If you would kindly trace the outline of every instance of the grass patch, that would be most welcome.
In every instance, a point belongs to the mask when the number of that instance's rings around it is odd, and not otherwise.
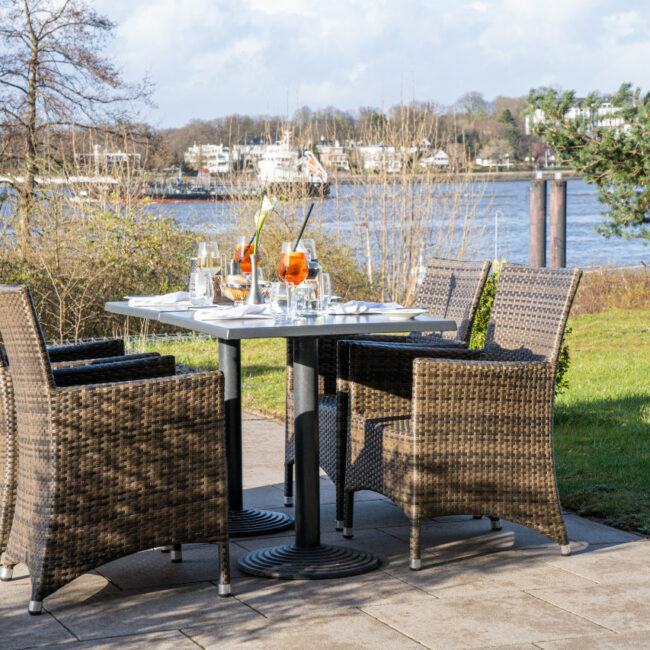
[[[614,526],[650,535],[650,359],[650,310],[613,310],[597,314],[586,314],[571,319],[572,332],[568,338],[572,360],[568,371],[569,389],[556,400],[556,416],[555,441],[558,483],[563,504],[582,515],[596,517]]]
[[[613,309],[597,314],[585,314],[569,319],[572,332],[568,337],[572,363],[568,369],[569,389],[556,399],[556,419],[555,438],[558,482],[563,505],[585,516],[595,517],[620,528],[650,534],[650,361],[650,309],[634,310]],[[242,375],[244,408],[283,419],[285,406],[285,341],[280,339],[242,341]],[[178,361],[203,369],[218,368],[218,346],[216,341],[198,339],[180,342],[158,342],[146,345],[148,350],[175,355]]]

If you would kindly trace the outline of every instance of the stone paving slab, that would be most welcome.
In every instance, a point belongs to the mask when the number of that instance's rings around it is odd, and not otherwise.
[[[515,592],[510,594],[492,594],[488,597],[481,595],[442,600],[423,597],[420,601],[377,606],[363,607],[363,611],[423,644],[432,648],[469,648],[518,643],[528,643],[597,633],[603,631],[602,627],[524,593]]]
[[[650,640],[650,540],[566,513],[565,517],[573,556],[561,557],[558,546],[539,534],[507,521],[500,531],[491,531],[489,519],[474,520],[471,516],[439,517],[422,523],[423,569],[417,572],[408,570],[408,522],[402,512],[383,496],[367,491],[356,496],[354,538],[347,540],[334,530],[335,490],[330,480],[321,475],[321,540],[326,543],[362,548],[381,557],[381,569],[363,576],[321,581],[279,581],[250,577],[238,571],[237,560],[247,551],[294,541],[291,532],[230,542],[234,598],[217,597],[217,548],[209,544],[184,545],[182,564],[172,564],[157,548],[119,559],[73,581],[45,600],[43,616],[30,618],[26,612],[31,587],[26,567],[17,565],[13,582],[0,583],[0,648],[56,647],[129,648],[249,647],[254,648],[368,647],[377,648],[427,647],[438,648],[578,648],[649,648]],[[284,425],[248,413],[244,418],[244,504],[293,513],[283,505]]]
[[[417,643],[390,627],[359,611],[352,611],[332,616],[327,615],[276,619],[262,623],[256,622],[243,625],[236,628],[229,627],[222,629],[199,627],[184,628],[183,632],[202,647],[207,649],[236,648],[245,647],[251,650],[302,650],[314,648],[375,650],[379,648],[422,648],[421,644]]]

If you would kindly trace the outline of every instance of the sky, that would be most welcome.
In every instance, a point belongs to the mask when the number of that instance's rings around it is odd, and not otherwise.
[[[155,85],[154,106],[142,116],[156,127],[179,127],[194,119],[206,120],[235,113],[254,115],[291,115],[305,104],[313,109],[332,106],[349,111],[365,105],[387,108],[402,101],[435,101],[447,107],[467,91],[479,91],[489,100],[499,95],[522,96],[532,87],[552,85],[584,94],[592,90],[614,91],[626,80],[648,91],[650,83],[650,2],[644,0],[287,0],[89,0],[94,7],[117,23],[113,41],[105,52],[119,65],[125,79],[136,82],[146,74]]]

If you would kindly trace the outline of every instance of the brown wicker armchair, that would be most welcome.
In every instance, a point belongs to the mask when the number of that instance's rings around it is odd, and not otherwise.
[[[559,543],[564,555],[570,552],[556,485],[553,452],[553,413],[554,385],[563,332],[581,274],[580,269],[547,269],[503,264],[483,350],[456,350],[352,341],[339,343],[341,358],[349,358],[349,438],[345,479],[345,536],[352,535],[353,491],[367,489],[379,492],[393,500],[411,520],[410,568],[420,569],[420,522],[424,518],[454,514],[482,513],[498,524],[500,517],[527,526]]]
[[[15,408],[11,378],[4,350],[0,344],[0,554],[5,550],[13,517],[18,471],[18,445],[16,437],[15,416]],[[141,360],[138,364],[125,365],[123,379],[138,378],[132,375],[137,368],[143,378],[174,374],[168,360],[159,361],[160,355],[156,353],[125,354],[124,342],[119,339],[108,340],[72,345],[51,347],[47,349],[49,359],[56,375],[58,369],[78,366],[104,364]],[[109,379],[104,378],[107,370],[95,367],[93,372],[80,375],[86,377],[89,384],[118,379],[114,369],[110,370]],[[0,579],[3,579],[1,570]]]
[[[456,331],[437,333],[411,333],[407,336],[391,335],[358,335],[339,337],[326,337],[319,340],[319,399],[320,465],[336,485],[336,529],[341,530],[343,526],[343,491],[347,437],[347,404],[339,404],[337,415],[337,341],[344,339],[364,340],[466,348],[469,344],[473,324],[479,302],[490,268],[490,262],[467,262],[434,258],[428,263],[424,277],[416,295],[416,305],[427,309],[432,316],[455,320],[458,326]],[[287,340],[287,366],[286,381],[287,389],[285,431],[285,506],[293,505],[294,430],[293,411],[293,375],[292,340]]]
[[[4,286],[0,292],[0,328],[9,361],[16,411],[19,451],[18,484],[15,514],[6,550],[2,557],[3,572],[10,573],[16,563],[26,562],[33,580],[29,613],[40,613],[43,598],[83,573],[116,558],[148,548],[194,542],[217,542],[220,550],[219,595],[230,594],[227,527],[227,494],[224,429],[223,376],[217,371],[159,378],[110,381],[109,375],[123,376],[125,363],[65,369],[53,373],[28,288]],[[87,375],[101,367],[110,383],[78,384],[77,374]]]

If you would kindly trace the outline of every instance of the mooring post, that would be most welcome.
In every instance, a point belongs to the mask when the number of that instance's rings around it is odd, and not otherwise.
[[[546,190],[547,182],[542,177],[541,172],[538,172],[536,178],[531,181],[530,192],[530,266],[538,267],[542,267],[546,266]]]
[[[561,172],[556,172],[555,179],[551,181],[550,190],[550,242],[549,261],[551,267],[562,268],[566,267],[566,212],[567,184],[566,180],[562,180],[562,176]]]

